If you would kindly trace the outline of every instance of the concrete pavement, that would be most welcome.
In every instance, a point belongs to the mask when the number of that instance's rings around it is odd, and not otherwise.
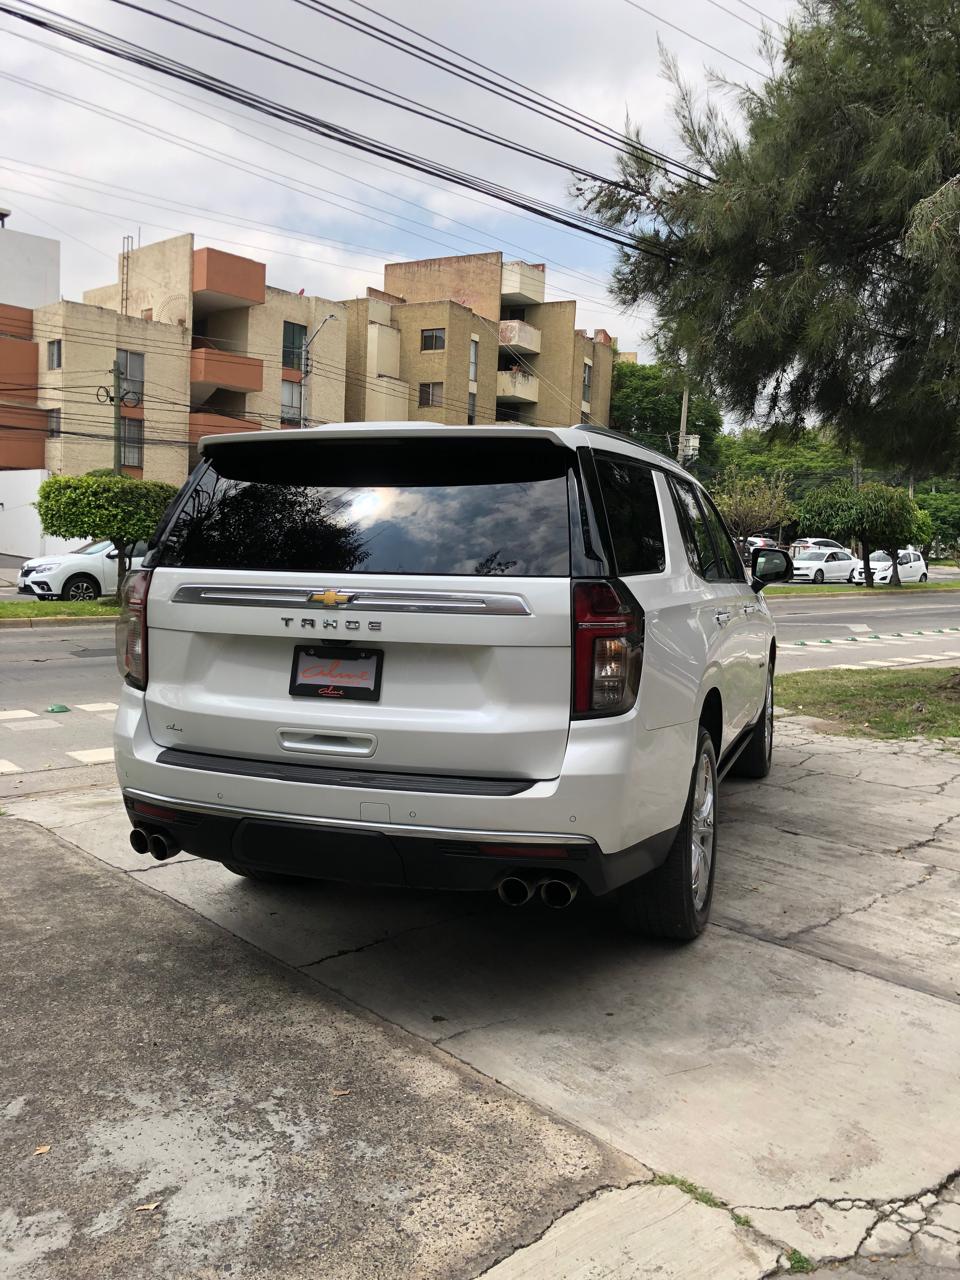
[[[65,937],[73,947],[85,925],[108,948],[145,957],[124,989],[98,982],[104,954],[87,965],[113,1040],[120,1039],[130,1000],[189,1047],[190,1085],[210,1106],[186,1108],[183,1160],[159,1159],[161,1189],[127,1139],[119,1169],[102,1154],[117,1133],[149,1132],[155,1115],[184,1112],[172,1065],[158,1084],[159,1111],[116,1083],[124,1054],[105,1052],[92,1028],[82,1054],[104,1064],[110,1123],[76,1117],[70,1166],[16,1212],[41,1219],[27,1239],[59,1240],[70,1224],[69,1271],[53,1245],[32,1277],[74,1275],[86,1249],[101,1261],[130,1248],[129,1212],[106,1217],[102,1235],[88,1235],[106,1206],[74,1208],[72,1177],[92,1160],[147,1201],[174,1196],[184,1208],[141,1229],[173,1275],[207,1276],[184,1250],[195,1196],[203,1200],[202,1150],[211,1142],[228,1168],[249,1158],[223,1136],[239,1122],[208,1048],[222,1052],[236,1008],[243,1010],[241,1057],[256,1056],[260,1081],[282,1077],[283,1096],[306,1106],[297,1075],[326,1083],[340,1057],[338,1000],[368,1011],[379,1034],[349,1060],[352,1081],[370,1073],[386,1088],[379,1061],[397,1027],[410,1037],[387,1058],[404,1083],[419,1077],[418,1052],[507,1095],[575,1135],[588,1177],[529,1170],[524,1213],[489,1210],[464,1181],[451,1188],[449,1213],[419,1216],[424,1255],[403,1254],[407,1239],[376,1230],[384,1201],[357,1181],[353,1193],[374,1205],[364,1263],[350,1218],[333,1269],[311,1275],[480,1275],[500,1280],[593,1280],[598,1276],[755,1279],[784,1270],[790,1248],[814,1260],[855,1259],[856,1274],[919,1280],[960,1271],[957,1175],[960,1159],[960,756],[930,744],[859,742],[824,735],[798,717],[779,721],[775,771],[765,783],[728,782],[723,791],[715,922],[696,946],[681,948],[627,939],[605,905],[578,901],[569,912],[508,911],[485,899],[366,890],[328,884],[257,886],[193,857],[152,865],[128,851],[125,817],[112,785],[8,801],[0,841],[29,851],[28,864],[87,869],[92,888],[71,911]],[[26,1055],[31,1071],[50,1048],[36,1024],[56,1025],[58,983],[73,1000],[77,967],[37,918],[36,930],[10,945],[29,975],[34,948],[54,947],[47,985],[30,986]],[[209,1227],[244,1275],[272,1275],[256,1242],[272,1239],[273,1200],[238,1244],[229,1223]],[[295,990],[299,1033],[310,1048],[296,1052],[272,1018],[257,1032],[272,998],[286,1011]],[[320,1203],[345,1211],[323,1179],[321,1154],[295,1167]],[[465,1140],[471,1129],[420,1139],[416,1122],[392,1137],[420,1152]],[[379,1152],[388,1136],[365,1107],[353,1140]],[[185,931],[212,928],[230,952],[209,963],[210,943],[184,942]],[[662,1182],[689,1178],[740,1218]],[[138,1088],[151,1087],[149,1050],[132,1052]],[[31,912],[74,895],[27,889]],[[57,1096],[62,1077],[51,1062],[40,1094]],[[291,1106],[278,1123],[287,1143],[302,1112]],[[390,1149],[389,1162],[412,1169],[411,1151]],[[478,1212],[483,1230],[465,1242],[463,1224]],[[97,914],[119,885],[124,909]],[[222,975],[238,966],[243,981],[224,992]],[[531,1218],[542,1185],[549,1210]],[[438,1254],[432,1221],[452,1252]],[[392,1093],[399,1125],[408,1101]],[[23,1146],[49,1140],[34,1126]],[[272,1187],[292,1187],[286,1172]]]

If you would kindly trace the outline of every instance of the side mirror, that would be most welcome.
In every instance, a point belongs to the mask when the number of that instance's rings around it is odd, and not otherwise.
[[[789,581],[793,575],[793,562],[788,554],[778,549],[766,548],[755,548],[751,557],[752,577],[752,588],[757,593],[770,584]]]
[[[117,550],[114,549],[106,553],[106,559],[111,560],[115,560],[119,559]]]

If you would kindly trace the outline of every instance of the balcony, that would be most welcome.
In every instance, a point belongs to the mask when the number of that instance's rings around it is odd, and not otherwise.
[[[202,437],[248,431],[253,432],[262,430],[258,419],[233,417],[213,412],[198,411],[189,413],[189,443],[196,446]]]
[[[45,467],[46,442],[48,437],[47,413],[43,410],[9,405],[0,403],[0,470],[41,469]]]
[[[544,303],[545,283],[545,272],[543,264],[530,264],[518,261],[503,264],[501,276],[501,298],[504,303],[515,305],[537,305]]]
[[[261,304],[265,302],[265,265],[244,257],[209,248],[194,250],[193,267],[193,310],[196,317],[214,312]]]
[[[534,404],[538,402],[539,394],[539,379],[535,376],[516,370],[497,372],[497,401],[509,404]]]
[[[261,359],[201,346],[191,350],[191,404],[197,407],[217,389],[248,393],[260,393],[263,388],[263,363]]]
[[[521,320],[509,320],[499,322],[499,344],[501,348],[507,348],[512,351],[523,354],[539,354],[541,350],[541,331]]]

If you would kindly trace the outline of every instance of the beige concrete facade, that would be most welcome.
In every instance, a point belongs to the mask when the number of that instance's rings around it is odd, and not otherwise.
[[[118,352],[131,352],[143,369],[142,400],[124,405],[121,416],[143,426],[142,464],[124,466],[132,474],[181,484],[196,457],[196,441],[204,434],[229,430],[262,430],[343,420],[348,309],[327,299],[296,294],[266,286],[264,263],[211,248],[197,249],[190,234],[120,253],[116,282],[84,292],[84,302],[61,302],[29,311],[0,304],[0,467],[43,467],[55,473],[78,473],[114,465],[114,410],[100,386],[112,392],[112,368]],[[300,326],[295,344],[285,349],[284,323]],[[48,342],[59,341],[59,368],[49,369]],[[306,372],[302,367],[302,342],[310,342]],[[20,398],[8,403],[3,391],[11,386]],[[59,434],[50,414],[60,410]],[[22,391],[28,381],[32,390],[24,400]]]
[[[369,289],[367,298],[350,303],[347,349],[348,383],[360,378],[365,367],[372,377],[383,377],[373,350],[375,339],[370,310],[376,298],[380,324],[400,332],[399,378],[409,385],[408,412],[411,419],[449,423],[515,421],[541,425],[608,424],[614,341],[603,329],[591,336],[577,329],[575,301],[544,302],[546,273],[543,264],[505,261],[499,252],[386,264],[383,293]],[[346,392],[347,420],[373,420],[367,387],[356,386]],[[425,350],[420,335],[429,328],[444,329],[443,350]],[[442,384],[442,406],[421,403],[421,386]],[[471,339],[479,341],[478,377],[474,385],[468,378]]]

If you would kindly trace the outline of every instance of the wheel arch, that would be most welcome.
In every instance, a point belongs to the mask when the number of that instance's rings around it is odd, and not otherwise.
[[[706,728],[710,735],[718,760],[722,749],[723,725],[723,706],[721,692],[715,685],[706,692],[700,709],[699,724]]]

